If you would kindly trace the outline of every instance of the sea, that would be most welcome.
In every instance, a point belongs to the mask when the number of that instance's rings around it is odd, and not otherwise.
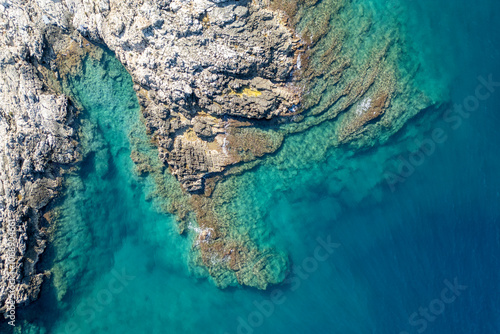
[[[362,149],[347,145],[328,145],[332,119],[286,137],[282,148],[254,168],[234,177],[239,190],[228,207],[240,217],[240,223],[259,245],[271,245],[288,256],[290,266],[286,280],[265,290],[236,286],[220,290],[209,277],[193,270],[190,252],[197,222],[190,222],[187,233],[179,236],[176,216],[161,210],[154,196],[156,184],[151,178],[138,175],[130,155],[137,146],[152,157],[157,153],[148,140],[130,75],[109,50],[101,60],[86,59],[81,72],[70,79],[70,89],[83,109],[78,122],[84,159],[66,178],[63,194],[55,208],[54,232],[39,268],[50,273],[36,302],[17,312],[16,327],[0,324],[1,333],[74,334],[268,334],[272,333],[391,334],[435,333],[442,334],[487,334],[500,332],[500,2],[491,0],[352,0],[349,5],[373,19],[373,27],[393,25],[408,54],[400,60],[402,67],[419,67],[411,82],[431,96],[436,91],[435,103],[413,117],[387,139]],[[165,183],[176,183],[172,176],[165,175]],[[333,2],[318,1],[316,9]]]

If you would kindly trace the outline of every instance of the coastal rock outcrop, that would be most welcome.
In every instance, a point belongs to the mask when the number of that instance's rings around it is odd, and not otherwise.
[[[3,105],[0,109],[0,202],[2,230],[1,241],[0,311],[6,312],[9,303],[23,305],[36,298],[45,274],[37,272],[36,264],[45,247],[48,222],[43,216],[44,210],[58,192],[65,166],[78,159],[78,145],[72,123],[77,110],[63,93],[64,75],[78,71],[82,57],[89,42],[104,44],[111,49],[133,77],[146,124],[154,143],[158,145],[160,157],[188,192],[203,192],[205,177],[224,171],[229,166],[252,160],[274,151],[280,146],[283,135],[254,125],[270,123],[277,116],[286,115],[299,104],[301,91],[291,83],[295,52],[300,40],[281,22],[281,15],[268,9],[261,2],[196,0],[188,1],[61,1],[34,0],[25,2],[17,1],[2,4],[1,22],[0,83]],[[268,285],[264,280],[259,286]]]
[[[246,1],[211,1],[207,0],[177,1],[97,1],[48,3],[40,0],[36,2],[46,21],[63,29],[76,28],[86,39],[103,43],[113,51],[133,77],[147,126],[159,150],[160,157],[172,170],[186,190],[193,192],[203,192],[203,179],[208,175],[221,172],[228,166],[241,162],[243,158],[239,157],[238,149],[228,140],[227,135],[234,124],[241,124],[240,119],[251,122],[250,126],[268,121],[273,117],[289,114],[291,109],[300,103],[300,90],[292,84],[295,53],[300,41],[283,23],[281,15],[268,9],[263,3]],[[269,136],[265,131],[253,132],[259,142],[266,140]],[[241,131],[233,131],[233,136],[237,136]]]
[[[56,195],[61,184],[64,167],[78,158],[77,146],[72,125],[74,111],[68,98],[49,89],[39,78],[34,62],[41,61],[44,51],[44,43],[43,34],[22,7],[3,3],[0,15],[0,98],[2,102],[0,109],[0,312],[5,312],[13,308],[11,305],[24,305],[37,298],[44,274],[37,271],[36,265],[40,255],[46,247],[48,220],[43,216],[45,207]]]
[[[159,164],[151,166],[151,159],[134,149],[131,156],[140,174],[154,174],[158,184],[166,166],[184,189],[178,200],[169,200],[171,209],[182,221],[179,230],[184,231],[189,217],[195,219],[201,232],[194,237],[193,250],[199,254],[195,262],[206,270],[218,286],[224,287],[239,283],[263,289],[284,279],[288,264],[287,257],[272,249],[260,249],[249,234],[241,233],[229,214],[221,212],[221,204],[231,201],[231,189],[218,190],[216,184],[222,177],[254,167],[261,158],[279,150],[286,135],[301,132],[332,119],[335,127],[327,138],[318,138],[328,147],[354,142],[368,146],[400,129],[405,122],[432,102],[422,94],[415,94],[416,88],[409,83],[416,70],[410,68],[402,79],[397,60],[402,51],[391,29],[368,36],[373,25],[371,15],[363,15],[361,6],[350,6],[350,1],[212,0],[135,0],[126,2],[115,0],[27,0],[0,4],[0,94],[4,102],[0,109],[0,207],[2,227],[1,242],[0,311],[6,311],[5,301],[12,294],[18,306],[36,298],[43,276],[35,268],[38,257],[45,247],[44,209],[57,193],[65,166],[78,159],[78,152],[72,123],[75,112],[70,99],[63,95],[65,76],[79,74],[84,56],[99,59],[103,52],[97,45],[111,49],[132,77],[149,137],[158,149]],[[14,285],[9,283],[8,253],[15,248]],[[301,36],[295,35],[296,24],[302,19],[314,21],[310,26],[300,27]],[[317,17],[306,6],[325,6]],[[9,239],[9,223],[15,227],[15,239]],[[410,96],[421,96],[418,103],[408,103]]]

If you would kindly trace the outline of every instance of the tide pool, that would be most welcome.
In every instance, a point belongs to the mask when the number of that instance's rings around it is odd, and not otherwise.
[[[499,4],[490,0],[475,2],[433,0],[382,2],[373,0],[363,2],[384,21],[384,10],[396,10],[389,17],[398,20],[405,40],[415,52],[407,61],[418,59],[422,69],[415,79],[424,91],[437,86],[449,96],[449,102],[418,115],[385,143],[360,152],[346,146],[330,147],[324,138],[332,129],[328,122],[286,138],[284,147],[257,168],[223,181],[229,186],[237,184],[239,191],[226,209],[238,217],[242,228],[263,245],[269,244],[288,253],[291,265],[288,280],[265,291],[237,287],[220,290],[206,277],[195,275],[189,266],[192,235],[178,235],[175,217],[161,211],[150,197],[155,187],[152,179],[137,177],[130,155],[137,140],[147,155],[155,156],[155,148],[148,145],[130,76],[110,52],[99,61],[86,58],[83,73],[71,80],[71,90],[83,108],[80,128],[84,158],[78,170],[67,178],[65,196],[61,200],[56,233],[42,265],[54,270],[49,282],[44,285],[40,300],[20,312],[16,333],[247,333],[500,333],[500,176],[500,115],[500,86],[485,86],[482,80],[500,82]],[[445,117],[447,109],[462,105],[464,114],[454,120]],[[479,84],[488,96],[471,106]],[[409,161],[413,168],[401,175],[403,161]],[[391,173],[402,177],[396,183],[387,178]],[[432,135],[437,129],[442,131],[437,143]],[[411,159],[420,150],[420,160]],[[421,145],[433,141],[434,147]]]

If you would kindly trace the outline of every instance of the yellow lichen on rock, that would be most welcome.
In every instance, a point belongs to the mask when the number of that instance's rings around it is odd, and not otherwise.
[[[243,96],[252,97],[258,97],[262,95],[262,94],[259,90],[248,87],[245,87],[236,91],[232,90],[231,91],[229,95],[235,95],[239,97],[245,97]]]

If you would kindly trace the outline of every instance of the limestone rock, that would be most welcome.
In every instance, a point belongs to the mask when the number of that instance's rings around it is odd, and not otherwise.
[[[280,14],[270,11],[258,2],[193,0],[183,1],[98,1],[68,0],[48,5],[45,0],[33,0],[33,4],[50,20],[51,24],[64,28],[68,26],[68,17],[72,17],[71,25],[85,37],[96,42],[102,42],[112,49],[133,77],[149,131],[158,143],[160,157],[170,156],[165,161],[188,191],[203,191],[203,178],[212,173],[218,173],[231,165],[225,157],[224,141],[213,139],[221,130],[216,127],[228,119],[245,118],[254,121],[274,118],[289,113],[290,108],[299,103],[300,91],[294,87],[291,78],[295,54],[299,41],[282,22]],[[184,133],[191,133],[199,139],[199,145],[194,146]],[[201,115],[211,116],[217,120],[208,123],[196,118]],[[213,149],[215,141],[221,144],[218,149],[204,150],[209,146]],[[186,165],[194,164],[196,168],[182,168]],[[214,160],[225,162],[214,165]]]
[[[47,87],[59,89],[58,76],[79,72],[81,49],[86,52],[87,40],[105,44],[113,51],[132,76],[148,130],[158,147],[160,157],[188,192],[202,192],[205,178],[238,163],[249,161],[277,149],[283,139],[278,134],[252,127],[288,113],[291,107],[299,103],[300,91],[294,87],[291,78],[298,40],[282,22],[280,15],[266,8],[259,1],[201,0],[136,0],[123,2],[118,0],[14,0],[0,5],[0,132],[0,312],[5,311],[7,298],[12,295],[17,305],[23,305],[36,298],[44,276],[35,269],[39,256],[44,249],[46,236],[41,224],[44,209],[56,195],[61,183],[64,165],[78,160],[78,151],[71,123],[74,115],[73,108],[67,97],[56,93]],[[15,236],[9,240],[8,223],[15,227]],[[9,269],[14,273],[15,285],[8,285]],[[8,254],[11,250],[15,255],[14,263],[9,264]],[[52,73],[42,83],[40,73]]]
[[[33,7],[14,2],[0,5],[0,57],[0,98],[2,102],[0,109],[0,312],[6,311],[6,298],[12,298],[16,305],[24,305],[37,298],[43,275],[36,272],[36,265],[39,255],[44,251],[46,236],[40,224],[42,210],[57,193],[57,189],[60,185],[62,166],[76,160],[78,153],[73,139],[74,131],[71,127],[72,108],[66,96],[56,94],[48,89],[39,78],[34,62],[41,61],[45,51],[42,27],[47,18],[31,16]],[[8,278],[14,279],[9,283]]]

